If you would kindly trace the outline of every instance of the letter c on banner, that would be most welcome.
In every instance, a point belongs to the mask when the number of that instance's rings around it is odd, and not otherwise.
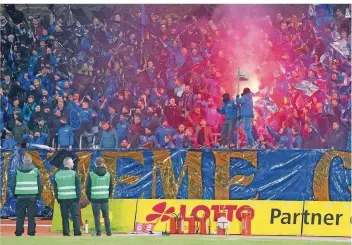
[[[331,162],[334,158],[338,157],[342,158],[343,162],[343,167],[347,169],[351,169],[351,157],[350,152],[335,151],[330,151],[332,152],[326,152],[324,156],[321,158],[316,167],[314,174],[313,185],[313,189],[314,199],[317,201],[330,201],[329,192],[329,179],[330,173],[329,174]]]

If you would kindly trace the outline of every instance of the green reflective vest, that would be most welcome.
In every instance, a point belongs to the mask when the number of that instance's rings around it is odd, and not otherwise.
[[[109,198],[109,193],[110,177],[110,173],[107,172],[104,176],[100,176],[94,173],[95,172],[90,172],[91,182],[91,198],[94,199],[105,199]]]
[[[26,173],[24,173],[18,170],[16,170],[16,181],[15,194],[18,195],[35,195],[39,193],[38,188],[37,178],[39,173],[37,168],[33,168],[32,170]]]
[[[72,170],[59,170],[55,175],[55,181],[57,185],[58,191],[58,198],[59,200],[66,199],[73,199],[77,198],[75,183],[75,178],[76,172]]]

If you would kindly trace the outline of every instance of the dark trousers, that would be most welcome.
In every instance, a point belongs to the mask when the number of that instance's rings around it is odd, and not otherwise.
[[[62,219],[63,235],[65,236],[69,235],[70,231],[69,224],[69,216],[70,214],[73,222],[74,234],[75,236],[79,236],[81,235],[80,226],[79,203],[75,200],[60,200],[60,207]]]
[[[16,224],[16,230],[15,232],[16,236],[21,236],[24,232],[24,225],[25,217],[28,216],[28,230],[27,234],[30,235],[35,235],[36,232],[35,229],[36,228],[35,217],[37,209],[36,202],[37,204],[37,197],[31,197],[27,198],[17,198],[16,211],[16,217],[17,215]]]
[[[221,144],[224,145],[231,144],[235,143],[236,139],[235,138],[234,130],[236,129],[236,121],[235,119],[233,120],[227,120],[223,123],[221,131]]]
[[[98,235],[102,234],[101,233],[100,214],[100,210],[102,211],[103,219],[104,217],[104,222],[106,233],[107,235],[111,235],[110,221],[109,216],[109,203],[97,203],[91,202],[93,213],[95,225],[96,233]]]
[[[49,133],[48,142],[47,142],[49,146],[52,146],[53,139],[54,141],[55,147],[59,146],[58,145],[58,139],[56,135],[58,133],[58,129],[54,128],[53,129],[49,129]]]

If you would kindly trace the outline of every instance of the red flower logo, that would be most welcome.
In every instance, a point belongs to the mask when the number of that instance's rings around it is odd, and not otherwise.
[[[175,212],[175,211],[174,207],[168,207],[170,208],[166,209],[166,202],[161,202],[163,203],[156,204],[152,209],[155,213],[147,215],[146,220],[148,222],[150,222],[161,218],[161,223],[170,219],[170,217],[169,215]]]

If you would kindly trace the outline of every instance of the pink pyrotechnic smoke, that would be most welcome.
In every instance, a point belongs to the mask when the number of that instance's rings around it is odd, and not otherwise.
[[[270,75],[276,67],[275,65],[269,65],[271,56],[270,36],[267,30],[271,22],[269,17],[262,14],[268,12],[267,8],[263,6],[263,11],[260,11],[260,6],[256,5],[256,13],[252,12],[252,5],[219,5],[214,11],[210,20],[200,20],[201,24],[209,26],[213,31],[218,32],[222,38],[218,39],[214,38],[218,52],[222,51],[228,61],[229,61],[225,70],[227,74],[222,74],[227,77],[224,84],[226,91],[232,90],[232,94],[241,94],[244,88],[248,87],[253,93],[258,92],[263,83],[263,77],[270,77]],[[248,73],[248,81],[241,81],[238,92],[238,83],[236,77],[238,66],[242,72]],[[272,83],[272,79],[267,79],[268,83]],[[214,63],[217,67],[220,64]]]

